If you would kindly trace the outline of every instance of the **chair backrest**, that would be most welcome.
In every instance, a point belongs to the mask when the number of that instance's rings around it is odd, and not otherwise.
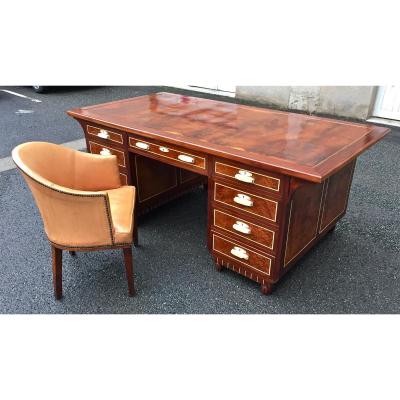
[[[81,158],[77,151],[53,144],[42,142],[29,142],[17,146],[12,153],[13,160],[22,172],[24,178],[31,190],[42,217],[46,233],[50,241],[55,244],[66,247],[93,247],[113,244],[113,230],[108,195],[104,192],[84,192],[76,190],[77,172],[81,169],[76,166]]]
[[[76,151],[56,144],[44,142],[28,142],[17,146],[13,151],[12,155],[15,162],[19,168],[29,176],[33,175],[37,178],[43,178],[52,183],[69,188],[74,189],[73,175],[75,158]]]

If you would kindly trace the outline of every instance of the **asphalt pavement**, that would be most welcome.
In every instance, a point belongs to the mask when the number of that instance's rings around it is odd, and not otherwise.
[[[400,170],[400,133],[395,131],[360,157],[357,163],[347,214],[338,224],[334,233],[329,235],[312,250],[278,283],[270,296],[261,295],[259,285],[231,271],[217,272],[206,245],[207,192],[198,189],[152,212],[141,219],[139,224],[140,246],[133,251],[137,295],[132,298],[128,297],[121,250],[79,253],[73,258],[67,252],[63,257],[63,281],[64,297],[60,302],[54,299],[52,289],[50,246],[44,234],[42,222],[29,190],[16,168],[0,172],[0,313],[292,313],[398,313],[400,309]],[[181,91],[158,87],[93,87],[57,88],[45,94],[36,94],[30,87],[0,87],[0,158],[9,157],[13,147],[22,142],[38,139],[62,144],[83,138],[83,133],[78,123],[66,115],[65,111],[71,108],[141,95],[160,90]],[[28,97],[21,97],[2,91],[3,88]],[[214,97],[206,95],[195,94],[202,97]]]

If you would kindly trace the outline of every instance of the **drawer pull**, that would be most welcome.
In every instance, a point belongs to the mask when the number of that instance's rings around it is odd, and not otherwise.
[[[169,152],[169,149],[165,147],[161,146],[160,148],[159,146],[159,150],[162,152],[167,153]]]
[[[102,148],[101,152],[100,150],[100,155],[105,156],[111,156],[112,154],[110,150],[106,148]]]
[[[100,129],[100,132],[96,135],[99,137],[105,139],[109,139],[110,137],[109,133],[105,130],[104,129]]]
[[[253,206],[253,202],[250,197],[244,194],[237,194],[239,195],[235,196],[233,200],[237,203],[247,207],[251,207]]]
[[[242,248],[236,246],[232,248],[230,252],[231,252],[231,254],[238,258],[248,260],[249,258],[249,256],[247,252]]]
[[[255,180],[251,172],[244,170],[239,170],[239,174],[238,172],[235,176],[235,180],[236,179],[243,182],[250,183],[254,183]]]
[[[148,150],[150,146],[146,143],[140,142],[136,142],[135,145],[137,147],[144,150]]]
[[[233,229],[234,229],[239,232],[246,234],[250,234],[251,233],[251,229],[250,229],[249,225],[241,221],[235,221],[237,222],[233,225]]]
[[[186,155],[180,154],[179,156],[178,154],[178,159],[184,162],[190,163],[194,163],[194,158]]]

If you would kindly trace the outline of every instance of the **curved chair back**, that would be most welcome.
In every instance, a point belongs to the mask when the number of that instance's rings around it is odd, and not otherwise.
[[[110,169],[116,177],[107,182],[107,188],[120,187],[117,163],[114,156],[109,157],[108,164],[103,156],[94,156],[57,145],[43,142],[29,142],[17,146],[12,153],[13,160],[22,172],[23,176],[31,190],[42,217],[46,233],[50,241],[57,246],[68,248],[76,248],[114,245],[112,222],[108,195],[103,190],[101,175],[101,168],[105,165],[104,172]]]

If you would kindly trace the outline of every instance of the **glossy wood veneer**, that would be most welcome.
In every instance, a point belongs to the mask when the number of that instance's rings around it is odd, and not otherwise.
[[[273,257],[264,254],[249,246],[243,244],[239,241],[219,234],[213,233],[212,237],[213,243],[213,252],[220,255],[224,258],[229,259],[235,264],[242,266],[245,276],[247,276],[247,271],[249,271],[249,278],[252,279],[252,273],[256,274],[260,274],[270,277],[273,261]],[[232,250],[236,248],[241,249],[247,258],[239,258],[232,254]]]
[[[255,166],[311,181],[320,183],[345,165],[353,158],[367,149],[388,133],[389,129],[366,124],[360,124],[268,109],[241,105],[168,93],[155,93],[149,95],[71,110],[67,114],[82,120],[101,124],[105,127],[115,128],[147,138],[159,140],[166,144],[180,145],[184,143],[187,148],[218,156],[226,160],[236,160],[250,166]]]
[[[267,175],[265,173],[257,172],[253,169],[245,166],[240,166],[230,163],[223,162],[222,160],[216,160],[214,166],[215,164],[214,170],[216,177],[229,178],[238,183],[243,183],[250,188],[253,187],[264,189],[276,194],[280,194],[283,188],[282,181],[282,177],[271,173]],[[246,182],[246,178],[251,181]]]
[[[214,201],[221,204],[241,211],[274,223],[277,223],[279,202],[275,200],[257,195],[249,191],[243,190],[217,182],[214,182]],[[245,196],[248,198],[251,205],[245,205],[237,202],[240,196]]]
[[[108,129],[101,128],[96,126],[93,126],[88,124],[86,127],[87,134],[97,139],[101,139],[107,142],[109,142],[123,145],[124,143],[124,135],[120,133],[115,132]]]
[[[236,216],[231,213],[215,208],[213,210],[213,225],[217,228],[224,230],[228,234],[234,235],[246,240],[250,244],[262,246],[266,251],[275,251],[275,231],[270,228],[253,223],[243,216]]]
[[[263,294],[270,293],[274,284],[309,250],[335,227],[346,211],[356,159],[358,155],[384,136],[390,130],[365,124],[358,124],[246,106],[164,93],[156,94],[73,110],[68,113],[79,121],[84,131],[89,151],[98,152],[104,146],[117,155],[121,174],[126,174],[127,183],[137,187],[137,209],[139,214],[178,196],[208,179],[208,246],[215,260],[218,271],[226,267],[259,283]],[[122,136],[122,143],[99,137],[92,134],[103,129]],[[252,206],[241,205],[233,200],[239,194],[249,196]],[[247,225],[251,233],[239,232],[232,227],[238,221]],[[186,163],[178,158],[179,153],[193,158],[193,163]],[[134,144],[139,141],[149,144],[149,148],[141,149]],[[237,174],[243,174],[254,179],[238,179]],[[97,128],[88,132],[88,124]],[[242,259],[242,249],[249,256]],[[167,148],[169,152],[162,152],[161,147]]]
[[[206,173],[207,165],[205,155],[194,154],[183,149],[180,149],[174,146],[167,146],[162,143],[156,143],[133,136],[129,135],[129,147],[146,156],[152,156],[157,159],[165,159],[174,163],[179,166],[183,166],[184,165],[200,173]]]
[[[89,147],[89,151],[94,154],[102,154],[103,151],[105,156],[106,155],[114,155],[117,157],[118,165],[119,166],[124,168],[127,167],[126,154],[122,151],[118,149],[112,147],[108,144],[109,145],[104,145],[100,143],[88,140],[90,141],[88,143]]]

